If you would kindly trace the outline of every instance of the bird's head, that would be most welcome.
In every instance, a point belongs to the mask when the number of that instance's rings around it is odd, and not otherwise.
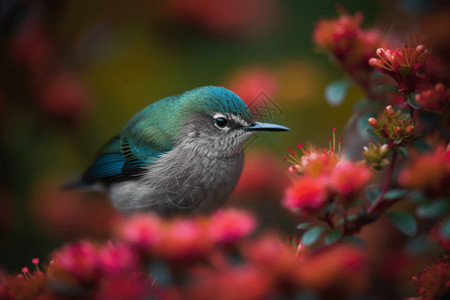
[[[234,93],[222,87],[208,86],[201,87],[185,93],[180,97],[184,99],[181,111],[188,112],[180,130],[180,141],[191,143],[193,147],[207,155],[222,156],[232,156],[242,151],[242,146],[247,139],[255,133],[259,131],[286,131],[290,129],[280,125],[266,123],[256,122],[250,112],[246,104]]]

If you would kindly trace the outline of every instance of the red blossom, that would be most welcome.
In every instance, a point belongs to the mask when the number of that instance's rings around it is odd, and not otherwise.
[[[187,291],[188,299],[202,300],[213,299],[224,300],[243,299],[254,300],[266,298],[272,287],[269,275],[252,265],[240,265],[238,266],[225,266],[216,270],[209,270],[194,280],[194,284]]]
[[[377,48],[381,44],[382,40],[378,31],[374,30],[363,30],[360,28],[363,20],[363,15],[359,12],[352,16],[345,14],[338,18],[329,20],[325,19],[321,19],[315,26],[313,41],[318,45],[331,53],[337,60],[343,68],[351,73],[356,71],[367,70],[371,69],[368,63],[369,58],[374,55]]]
[[[209,253],[213,245],[212,240],[206,229],[209,223],[202,223],[200,219],[183,219],[175,219],[165,224],[163,231],[161,243],[155,250],[157,255],[170,262],[190,262],[195,261],[204,257]]]
[[[230,243],[235,242],[239,240],[253,232],[255,228],[257,223],[255,217],[248,213],[234,209],[229,209],[216,212],[211,218],[211,220],[208,226],[210,235],[213,240],[219,243]]]
[[[435,86],[425,90],[416,95],[416,101],[420,104],[422,109],[441,110],[450,104],[450,89],[448,89],[441,83],[435,84]]]
[[[101,248],[98,253],[99,257],[99,265],[103,272],[109,275],[118,274],[122,274],[130,273],[138,269],[138,258],[134,250],[127,246],[120,244],[114,246],[111,242]]]
[[[400,184],[406,187],[414,189],[419,189],[439,194],[446,195],[449,190],[450,174],[450,150],[446,150],[442,147],[438,147],[434,152],[422,154],[412,164],[401,172],[399,178]]]
[[[298,179],[297,179],[293,186],[289,187],[286,191],[283,200],[283,205],[287,208],[295,211],[298,210],[305,213],[312,213],[316,212],[320,210],[325,206],[328,195],[325,183],[322,177],[315,178],[310,176],[304,176]]]
[[[370,169],[365,165],[359,164],[349,161],[343,161],[339,163],[331,175],[330,180],[330,185],[333,190],[334,191],[339,194],[345,199],[350,200],[357,194],[359,193],[364,186],[368,184],[372,176]]]
[[[53,259],[50,266],[49,274],[52,280],[65,282],[71,284],[76,284],[80,283],[82,284],[94,282],[98,280],[99,272],[99,265],[98,246],[86,241],[82,241],[77,243],[66,246],[54,252],[52,256]]]
[[[385,73],[392,77],[397,83],[400,92],[405,93],[411,93],[417,91],[419,86],[424,80],[425,66],[426,62],[430,57],[430,53],[428,49],[426,49],[424,45],[419,45],[415,48],[406,46],[405,47],[394,50],[387,48],[378,48],[376,52],[378,58],[373,57],[369,59],[369,64],[381,72]]]
[[[299,270],[300,274],[300,279],[303,285],[310,290],[316,291],[317,293],[335,297],[338,295],[346,295],[362,291],[368,286],[368,282],[366,266],[366,259],[364,253],[361,251],[346,245],[338,245],[324,250],[304,260]]]
[[[136,214],[131,217],[118,225],[116,229],[116,235],[124,242],[138,249],[143,249],[147,251],[152,249],[161,241],[162,235],[162,223],[160,218],[154,214]]]
[[[417,293],[426,299],[441,299],[442,296],[449,294],[450,290],[450,264],[445,261],[441,262],[438,262],[427,268],[421,273],[411,276],[411,280],[417,287]]]

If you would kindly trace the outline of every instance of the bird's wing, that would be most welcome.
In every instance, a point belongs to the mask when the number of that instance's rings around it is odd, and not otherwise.
[[[131,177],[136,177],[142,174],[144,162],[136,158],[126,138],[117,136],[104,146],[90,167],[86,171],[83,176],[82,181],[85,183],[92,183],[100,181],[109,183],[112,182],[125,180]]]

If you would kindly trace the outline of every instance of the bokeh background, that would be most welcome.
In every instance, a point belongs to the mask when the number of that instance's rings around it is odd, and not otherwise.
[[[352,107],[363,95],[356,87],[351,89],[343,104],[336,106],[328,104],[323,94],[327,84],[343,76],[324,54],[315,50],[311,40],[314,25],[320,18],[336,16],[338,11],[363,12],[366,25],[376,25],[384,32],[414,27],[410,21],[433,10],[440,1],[362,1],[354,0],[337,3],[333,1],[262,0],[230,1],[211,0],[99,1],[36,1],[2,0],[0,4],[0,228],[0,265],[8,270],[16,270],[33,257],[46,258],[51,250],[65,242],[84,236],[102,236],[107,230],[114,213],[107,200],[97,195],[60,192],[59,187],[79,174],[91,161],[100,147],[120,130],[136,112],[156,100],[204,85],[218,85],[228,87],[241,96],[263,121],[283,124],[291,128],[291,132],[283,134],[261,134],[246,147],[247,159],[242,180],[227,205],[243,206],[256,213],[264,227],[275,227],[288,234],[294,230],[296,222],[279,204],[287,179],[283,158],[288,147],[307,142],[325,146],[334,126],[343,134],[345,126],[352,114]]]

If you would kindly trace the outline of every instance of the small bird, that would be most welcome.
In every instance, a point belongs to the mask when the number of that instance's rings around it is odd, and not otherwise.
[[[117,136],[110,140],[101,150],[95,160],[78,182],[68,184],[65,188],[101,186],[103,191],[107,193],[113,205],[124,214],[145,211],[152,211],[162,215],[171,215],[179,213],[209,213],[219,208],[229,196],[238,182],[243,164],[243,143],[257,131],[286,131],[291,129],[280,125],[256,122],[245,103],[234,93],[222,87],[204,86],[178,95],[165,98],[149,105],[134,116]]]

